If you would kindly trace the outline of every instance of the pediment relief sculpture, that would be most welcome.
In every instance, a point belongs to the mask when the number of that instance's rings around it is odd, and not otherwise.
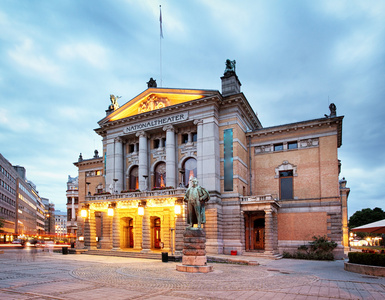
[[[170,103],[169,99],[165,98],[161,98],[155,95],[150,95],[144,100],[140,104],[138,109],[138,113],[142,113],[154,110],[159,109],[166,107],[170,105]]]

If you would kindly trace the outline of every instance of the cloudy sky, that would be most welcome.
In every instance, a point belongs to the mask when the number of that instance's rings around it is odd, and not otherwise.
[[[351,191],[349,199],[349,215],[364,208],[380,207],[384,210],[385,131],[384,127],[385,101],[385,1],[324,0],[320,1],[195,0],[187,1],[132,0],[94,1],[82,0],[0,0],[0,152],[14,165],[23,165],[27,170],[27,177],[37,185],[40,195],[53,201],[58,209],[65,211],[66,198],[65,194],[68,175],[77,176],[77,169],[73,164],[81,152],[84,158],[92,158],[94,149],[102,150],[101,139],[94,131],[110,103],[109,94],[122,96],[118,103],[122,104],[146,89],[149,78],[153,77],[164,87],[208,89],[221,90],[221,79],[227,58],[237,61],[236,70],[242,85],[242,90],[257,113],[264,127],[318,118],[329,113],[329,102],[336,103],[338,115],[344,115],[343,132],[343,144],[339,151],[342,167],[341,177],[346,177]],[[162,78],[160,78],[160,37],[159,8],[162,4],[163,33],[164,37],[161,41],[162,63]]]

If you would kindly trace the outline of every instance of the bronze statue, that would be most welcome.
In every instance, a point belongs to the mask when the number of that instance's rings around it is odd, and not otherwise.
[[[188,227],[193,227],[194,223],[198,225],[200,229],[202,224],[206,223],[205,210],[205,204],[210,198],[208,191],[202,187],[198,185],[198,180],[194,177],[190,179],[190,183],[189,187],[186,192],[184,197],[184,201],[187,202],[188,211],[187,212],[187,219]]]
[[[116,96],[112,94],[110,96],[111,106],[110,104],[109,109],[117,110],[115,109],[119,108],[119,105],[117,101],[120,97],[121,99],[121,96]]]
[[[228,59],[226,61],[226,68],[224,72],[224,74],[229,73],[227,72],[231,72],[235,73],[235,68],[236,62],[235,60],[231,61],[232,60]]]

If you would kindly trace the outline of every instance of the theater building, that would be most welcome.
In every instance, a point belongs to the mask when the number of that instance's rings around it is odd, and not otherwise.
[[[343,116],[337,116],[334,104],[323,112],[321,118],[264,128],[240,88],[241,84],[235,72],[234,66],[230,64],[221,78],[223,91],[211,90],[159,88],[151,78],[147,89],[121,106],[117,103],[119,99],[111,95],[111,104],[95,130],[103,139],[103,153],[90,159],[80,158],[75,164],[79,170],[79,185],[78,246],[90,249],[103,249],[148,252],[165,251],[180,253],[183,248],[183,232],[185,228],[186,214],[183,197],[191,177],[197,177],[199,184],[210,192],[210,200],[206,205],[206,222],[204,226],[207,237],[206,249],[208,253],[236,253],[273,255],[287,251],[294,251],[299,246],[312,240],[315,235],[327,236],[339,244],[334,254],[340,258],[347,243],[347,199],[349,192],[345,181],[339,182],[340,162],[338,158],[338,149],[342,143],[342,126]]]

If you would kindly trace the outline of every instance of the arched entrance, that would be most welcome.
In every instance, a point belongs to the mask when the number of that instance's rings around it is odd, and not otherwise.
[[[245,213],[245,251],[261,250],[265,250],[265,213],[262,211],[255,211],[253,212],[249,212]]]
[[[127,217],[125,217],[121,219],[122,223],[123,231],[122,229],[123,234],[122,241],[122,248],[132,248],[134,247],[134,243],[133,224],[133,218]]]

